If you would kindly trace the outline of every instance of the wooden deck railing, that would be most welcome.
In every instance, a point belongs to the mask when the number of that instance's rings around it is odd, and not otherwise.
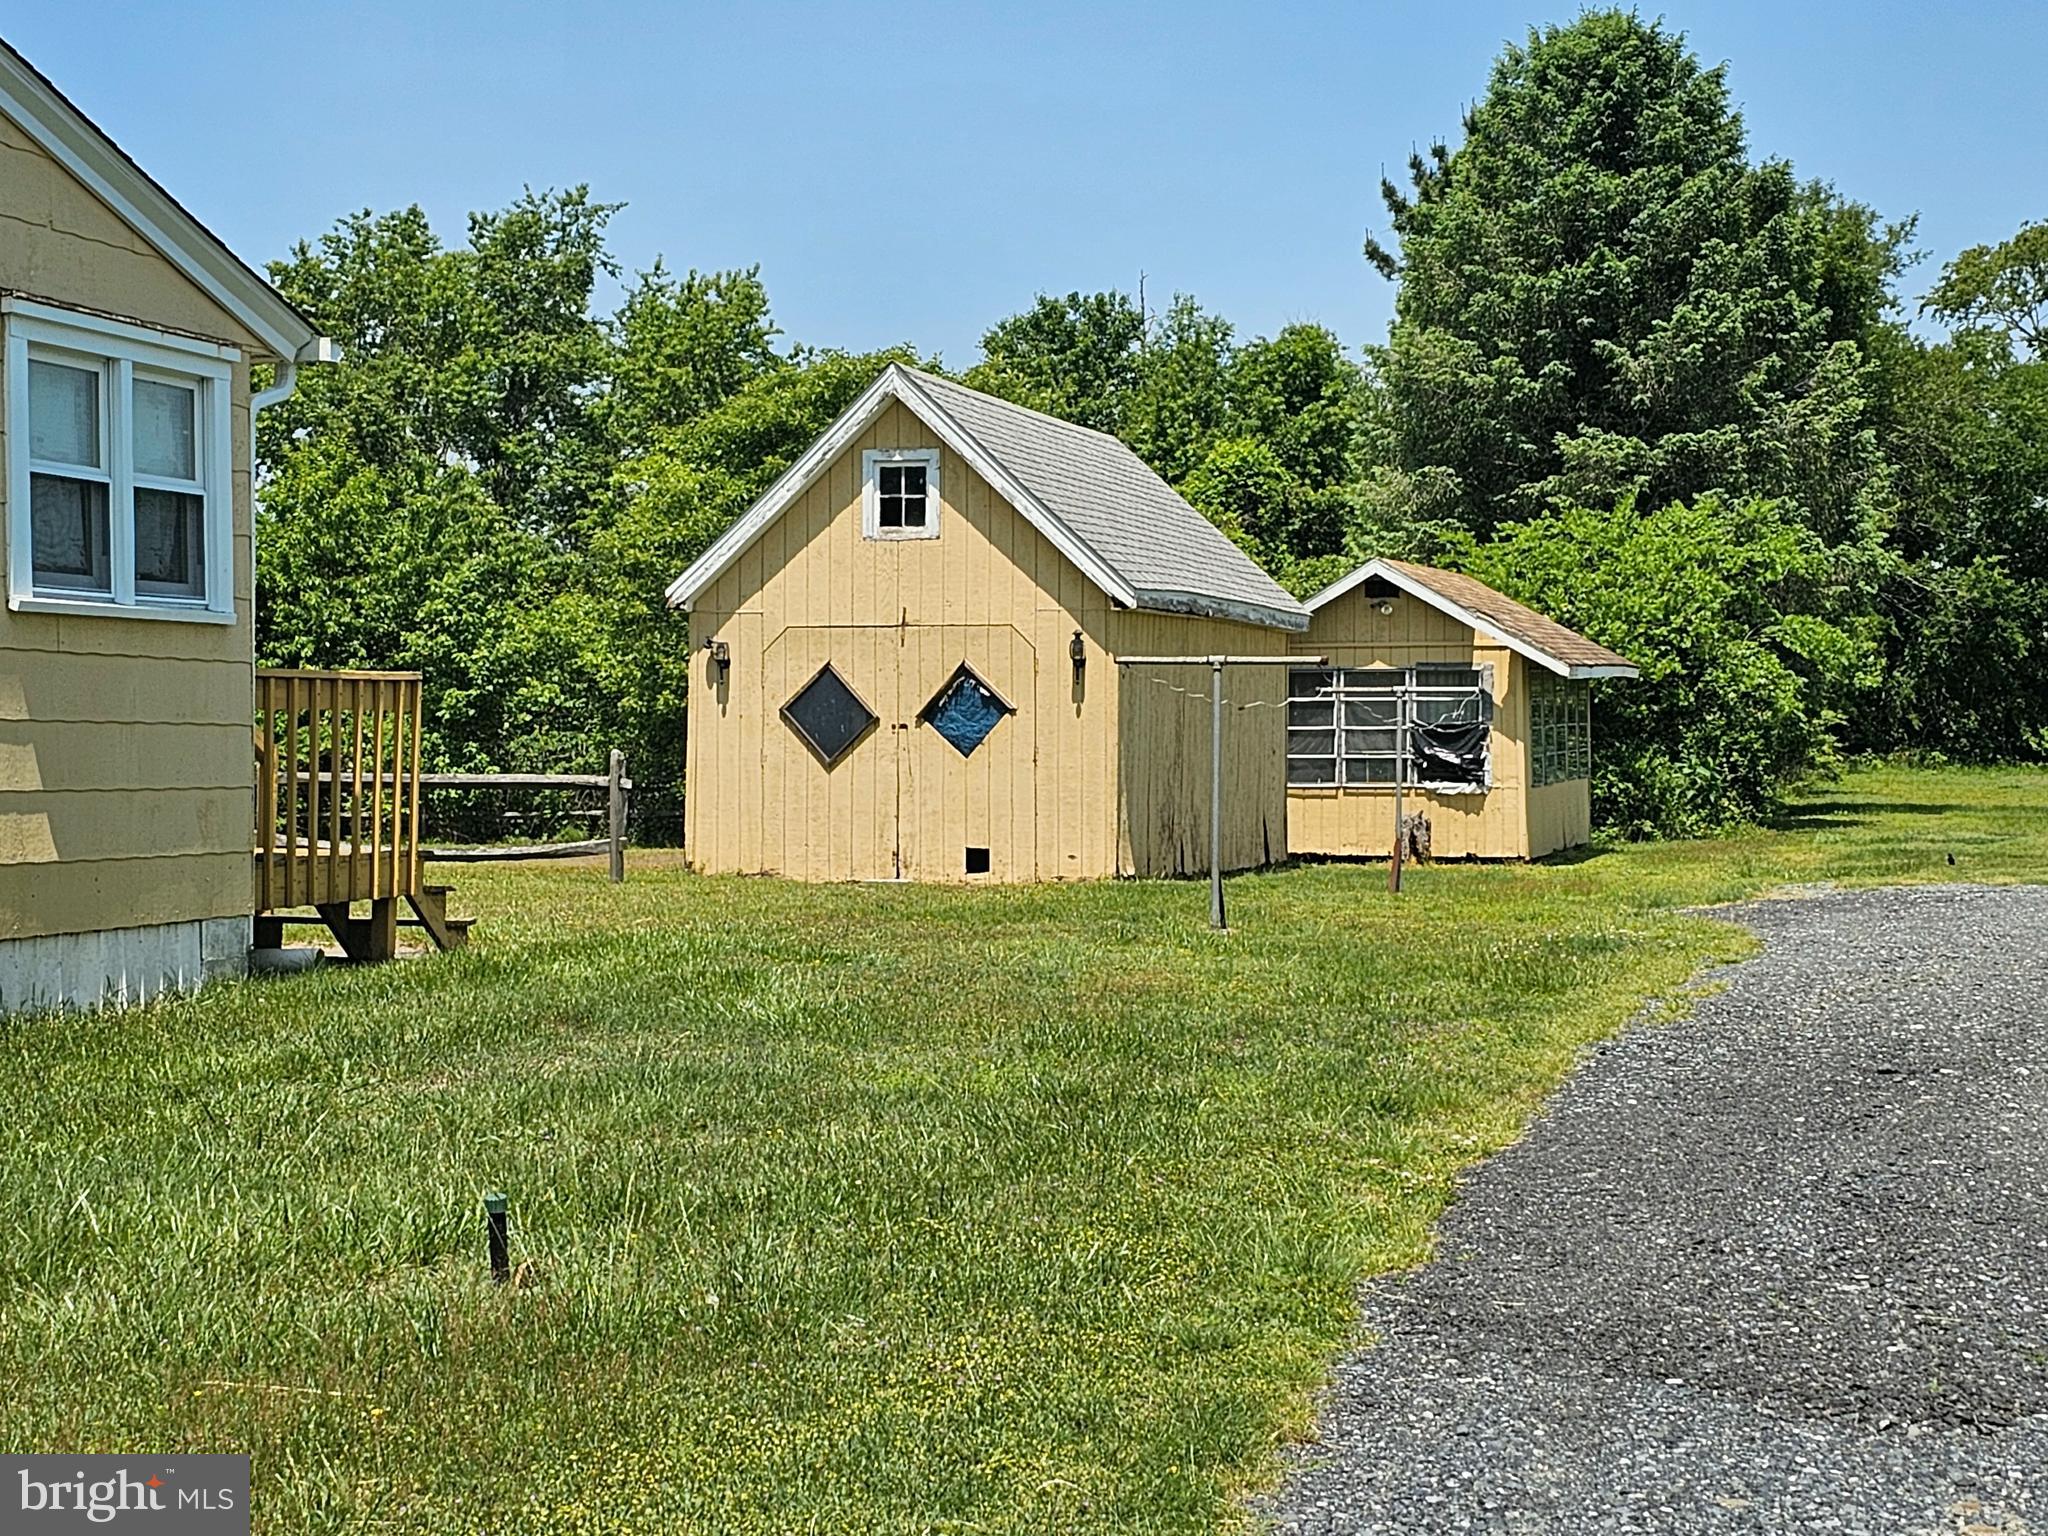
[[[256,681],[257,798],[254,845],[257,912],[367,900],[389,902],[421,895],[420,734],[421,680],[418,673],[261,670]]]

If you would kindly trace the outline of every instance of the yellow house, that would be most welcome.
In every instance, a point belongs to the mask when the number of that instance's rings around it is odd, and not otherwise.
[[[1116,439],[979,393],[923,372],[892,365],[667,592],[692,618],[684,841],[694,868],[815,879],[1006,881],[1191,873],[1207,868],[1211,762],[1207,675],[1191,667],[1118,665],[1118,657],[1281,656],[1308,625],[1308,612]],[[1229,668],[1222,862],[1240,869],[1286,856],[1282,665]]]
[[[1294,854],[1385,857],[1393,848],[1395,774],[1406,769],[1403,812],[1427,816],[1433,857],[1532,858],[1586,842],[1590,838],[1591,680],[1638,676],[1631,662],[1468,576],[1405,562],[1375,558],[1307,600],[1311,625],[1291,642],[1298,653],[1323,657],[1328,663],[1289,671],[1288,848]]]
[[[251,929],[253,610],[250,431],[252,412],[290,392],[295,365],[330,353],[310,323],[183,209],[12,49],[0,44],[0,492],[3,500],[7,601],[0,613],[0,1008],[137,998],[246,968]],[[275,368],[275,383],[252,399],[251,366]]]

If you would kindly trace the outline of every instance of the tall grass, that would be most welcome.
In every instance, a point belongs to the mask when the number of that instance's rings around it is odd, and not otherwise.
[[[1303,867],[1232,881],[1233,934],[1209,934],[1201,888],[1160,882],[982,890],[798,886],[643,870],[621,888],[584,869],[464,870],[457,904],[479,915],[478,944],[458,956],[234,986],[120,1015],[0,1022],[11,1087],[0,1142],[0,1443],[18,1449],[249,1450],[262,1531],[1203,1531],[1225,1524],[1353,1330],[1352,1294],[1363,1275],[1417,1261],[1460,1169],[1511,1139],[1582,1048],[1748,940],[1691,908],[1789,881],[2038,877],[2048,850],[2048,775],[1882,772],[1856,775],[1776,829],[1525,868],[1424,868],[1392,899],[1377,868]],[[479,1197],[494,1186],[513,1197],[515,1286],[489,1283]]]

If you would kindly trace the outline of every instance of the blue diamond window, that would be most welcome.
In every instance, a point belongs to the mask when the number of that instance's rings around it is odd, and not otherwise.
[[[828,768],[835,764],[879,719],[828,662],[782,709],[783,717]]]
[[[979,677],[963,662],[921,711],[918,718],[931,727],[965,757],[970,757],[1006,715],[1016,710]]]

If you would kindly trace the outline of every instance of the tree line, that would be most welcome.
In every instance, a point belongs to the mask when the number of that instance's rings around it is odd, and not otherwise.
[[[1250,338],[1185,294],[1151,314],[1122,292],[1050,294],[988,328],[966,383],[1119,436],[1255,559],[1303,595],[1375,553],[1464,568],[1639,661],[1641,680],[1599,685],[1595,815],[1616,836],[1693,834],[1766,814],[1788,788],[1859,752],[1931,754],[1962,761],[2038,760],[2048,753],[2048,676],[2035,664],[2048,616],[2048,223],[1963,253],[1913,297],[1914,230],[1752,151],[1722,68],[1704,67],[1679,35],[1631,13],[1595,10],[1504,50],[1458,137],[1411,156],[1402,182],[1388,181],[1364,259],[1398,290],[1388,338],[1354,351],[1315,323]],[[777,328],[759,270],[636,272],[608,314],[595,295],[624,272],[605,238],[615,208],[582,190],[530,192],[445,245],[418,209],[352,215],[270,268],[276,283],[346,349],[259,422],[259,656],[268,665],[415,667],[427,677],[428,754],[448,770],[591,770],[621,744],[646,782],[679,777],[687,712],[686,625],[661,592],[891,360],[940,368],[911,345],[859,354],[792,343]]]

